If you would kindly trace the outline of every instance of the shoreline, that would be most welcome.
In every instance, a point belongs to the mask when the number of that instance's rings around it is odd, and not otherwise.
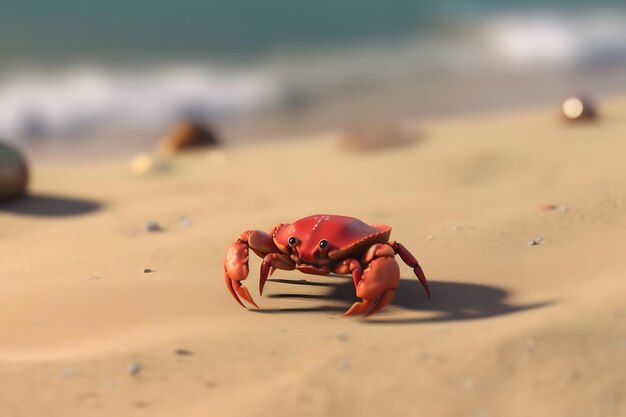
[[[304,108],[274,107],[256,114],[222,122],[206,122],[216,130],[221,140],[227,147],[282,140],[297,137],[312,137],[323,132],[336,131],[373,123],[391,124],[406,122],[418,124],[425,121],[478,117],[494,117],[513,112],[542,111],[552,107],[556,113],[563,99],[572,95],[588,97],[601,109],[605,103],[618,99],[625,94],[626,76],[621,68],[570,72],[559,71],[512,75],[469,74],[464,78],[449,79],[445,77],[437,79],[411,78],[376,83],[351,90],[330,92],[320,96],[313,95]],[[18,142],[18,146],[37,160],[85,158],[90,159],[124,157],[129,158],[139,153],[150,152],[172,126],[143,130],[115,128],[82,137],[54,137]]]

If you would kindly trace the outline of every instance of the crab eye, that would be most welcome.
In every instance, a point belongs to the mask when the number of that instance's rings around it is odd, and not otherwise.
[[[322,249],[327,247],[328,245],[328,244],[327,240],[324,239],[319,242],[319,247],[322,248]]]
[[[288,240],[288,242],[290,246],[294,246],[296,244],[297,240],[296,238],[292,236]]]

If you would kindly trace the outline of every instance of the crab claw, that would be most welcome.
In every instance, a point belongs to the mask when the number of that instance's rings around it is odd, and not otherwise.
[[[357,314],[362,314],[365,316],[369,316],[377,312],[387,305],[393,298],[396,289],[399,283],[400,273],[399,267],[393,256],[393,251],[388,247],[383,246],[374,250],[375,257],[364,271],[361,279],[356,286],[356,295],[363,300],[356,302],[343,314],[347,316]]]
[[[239,296],[257,308],[259,308],[252,298],[247,288],[243,286],[240,282],[231,279],[225,271],[225,279],[226,285],[234,299],[243,307],[246,308],[239,298]]]
[[[356,302],[343,314],[347,316],[359,314],[363,314],[366,318],[367,317],[377,312],[387,305],[393,298],[396,290],[387,290],[382,293],[376,300],[364,300],[360,302]]]
[[[241,305],[245,307],[240,298],[242,298],[257,308],[259,307],[252,298],[247,288],[240,283],[247,278],[249,272],[248,261],[248,244],[246,240],[247,236],[245,231],[237,241],[230,246],[226,253],[224,261],[224,267],[225,271],[224,275],[226,285],[234,299]]]

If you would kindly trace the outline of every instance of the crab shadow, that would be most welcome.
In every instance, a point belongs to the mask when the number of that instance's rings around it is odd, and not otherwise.
[[[390,305],[401,309],[432,313],[425,317],[392,318],[388,308],[364,322],[372,324],[401,324],[474,320],[506,315],[546,306],[553,303],[548,301],[526,304],[513,304],[509,302],[510,292],[503,288],[477,284],[442,281],[428,281],[432,299],[428,298],[418,281],[414,278],[402,279]],[[292,281],[280,279],[270,279],[269,281],[286,284],[325,287],[329,289],[329,293],[323,294],[289,293],[269,294],[268,298],[300,299],[324,301],[334,301],[332,306],[327,305],[308,308],[262,309],[255,311],[262,313],[332,312],[343,313],[356,301],[352,280],[338,277],[338,281],[334,283],[311,282],[306,280]]]
[[[22,215],[40,217],[64,217],[88,214],[98,210],[102,207],[101,203],[90,200],[41,194],[35,194],[31,195],[26,195],[17,199],[0,203],[0,212],[4,212]]]

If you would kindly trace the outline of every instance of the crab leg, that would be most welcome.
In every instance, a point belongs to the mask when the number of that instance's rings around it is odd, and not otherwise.
[[[225,276],[225,283],[231,294],[240,305],[245,306],[241,301],[239,296],[254,306],[258,308],[257,304],[253,300],[247,288],[240,283],[247,278],[249,271],[248,260],[249,262],[249,249],[261,257],[265,257],[268,253],[280,251],[274,244],[271,235],[259,230],[247,230],[239,235],[238,239],[230,246],[226,253],[224,261]]]
[[[363,263],[368,265],[366,269],[362,271],[362,275],[358,281],[355,278],[356,295],[363,301],[355,302],[343,315],[361,314],[368,316],[377,312],[389,303],[392,299],[399,283],[400,273],[399,267],[394,258],[395,253],[390,246],[381,244],[374,244],[366,253],[363,259]]]
[[[355,259],[348,259],[343,261],[335,267],[333,272],[337,274],[352,274],[355,289],[359,283],[362,279],[363,271],[361,264]]]
[[[393,241],[388,244],[393,248],[394,252],[400,256],[404,263],[413,268],[415,274],[419,280],[421,284],[425,290],[430,299],[430,293],[427,280],[425,275],[422,269],[417,260],[409,251],[409,250],[400,243]]]
[[[268,253],[264,258],[261,267],[260,273],[259,292],[261,296],[265,285],[268,275],[271,275],[275,269],[290,270],[295,269],[295,264],[292,259],[288,256],[284,254],[280,253]]]

